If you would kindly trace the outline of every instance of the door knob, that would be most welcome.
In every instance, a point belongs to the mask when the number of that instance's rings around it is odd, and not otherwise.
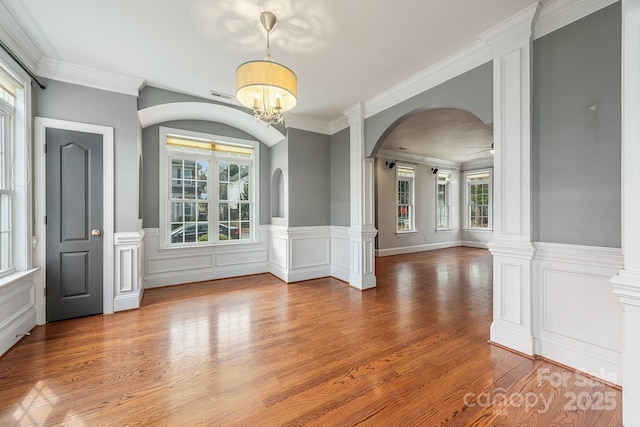
[[[91,231],[91,235],[94,236],[101,236],[101,231],[99,229],[95,229]]]

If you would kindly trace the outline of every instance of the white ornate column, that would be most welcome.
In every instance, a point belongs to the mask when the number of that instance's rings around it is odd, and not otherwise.
[[[622,0],[622,247],[624,258],[624,268],[609,281],[624,306],[623,323],[623,425],[628,426],[640,426],[640,349],[640,221],[640,167],[640,120],[640,64],[640,0]]]
[[[358,104],[343,113],[348,117],[350,125],[350,226],[349,230],[350,242],[350,268],[349,285],[361,290],[372,288],[376,286],[374,253],[374,241],[377,231],[373,224],[374,211],[373,190],[374,164],[372,159],[365,157],[364,122],[364,109],[362,104]]]
[[[532,261],[534,250],[531,240],[531,56],[533,26],[538,12],[539,4],[535,4],[480,36],[489,45],[493,60],[494,145],[493,238],[489,245],[493,258],[494,289],[493,294],[493,320],[490,333],[491,341],[529,355],[534,355],[532,272]]]

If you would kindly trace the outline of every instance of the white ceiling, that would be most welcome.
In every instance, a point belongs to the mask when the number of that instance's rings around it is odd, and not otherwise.
[[[491,159],[493,155],[491,151],[493,140],[493,124],[486,124],[473,114],[465,110],[450,108],[436,108],[411,115],[394,129],[385,140],[382,147],[386,150],[404,152],[428,158],[447,160],[459,163],[465,163],[480,159]]]
[[[76,0],[1,0],[46,58],[145,79],[148,85],[208,98],[210,89],[232,95],[235,91],[235,69],[240,63],[265,57],[265,34],[259,22],[259,12],[269,10],[276,14],[280,22],[272,34],[272,54],[275,60],[293,69],[299,79],[299,101],[291,115],[305,119],[329,122],[341,116],[343,111],[359,102],[364,102],[478,40],[478,35],[535,2],[531,0],[404,0],[397,1],[335,0],[118,0],[98,1]]]

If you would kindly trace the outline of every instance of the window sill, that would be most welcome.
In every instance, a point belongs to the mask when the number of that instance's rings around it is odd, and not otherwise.
[[[490,228],[464,228],[463,231],[472,232],[491,232],[494,231]]]
[[[402,235],[417,234],[417,230],[408,230],[406,231],[396,231],[395,234],[398,235]]]
[[[18,282],[39,270],[39,268],[34,268],[29,270],[16,272],[15,271],[4,276],[0,277],[0,289]]]
[[[451,232],[455,230],[452,228],[438,228],[440,229],[436,229],[436,233],[443,232]]]

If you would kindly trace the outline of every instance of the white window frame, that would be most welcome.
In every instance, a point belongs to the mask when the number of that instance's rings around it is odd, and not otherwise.
[[[435,191],[436,205],[436,216],[435,214],[436,229],[437,231],[452,230],[451,211],[451,185],[452,171],[440,171],[436,173],[436,187]],[[439,220],[440,206],[441,208],[439,197],[439,185],[445,185],[446,189],[445,198],[446,198],[444,207],[446,207],[447,212],[446,214],[447,218],[447,222],[445,226],[440,226]],[[441,176],[445,182],[441,182]]]
[[[11,172],[12,154],[14,143],[14,138],[15,108],[13,104],[8,102],[0,97],[0,197],[5,199],[5,206],[0,202],[0,236],[4,234],[8,234],[8,240],[0,239],[0,277],[13,273],[15,270],[12,257],[13,246],[13,208],[15,196],[14,193],[14,178]],[[7,265],[4,269],[2,265],[5,261]],[[2,260],[2,256],[6,256],[6,260]]]
[[[159,131],[159,198],[160,202],[159,211],[159,230],[160,248],[169,249],[238,245],[254,243],[258,242],[259,212],[259,193],[258,188],[259,166],[259,142],[191,131],[160,126]],[[169,135],[181,136],[187,138],[199,139],[218,142],[224,145],[249,147],[253,149],[253,154],[251,159],[230,156],[220,152],[211,153],[207,158],[209,162],[208,207],[208,230],[218,230],[218,201],[217,196],[211,199],[210,195],[217,194],[218,182],[218,165],[220,161],[249,166],[249,186],[250,220],[250,238],[235,240],[219,240],[218,233],[210,233],[208,242],[171,243],[170,233],[171,213],[171,195],[169,190],[171,177],[171,160],[175,158],[197,160],[203,160],[203,155],[188,152],[174,153],[168,149],[166,140]]]
[[[484,169],[480,170],[465,171],[464,175],[465,191],[465,230],[482,231],[493,231],[493,214],[492,210],[493,202],[493,184],[492,186],[493,173],[493,169]],[[471,191],[470,189],[472,184],[488,184],[488,218],[487,227],[479,227],[471,225]],[[487,175],[487,179],[483,181],[469,181],[473,177],[481,176],[483,175]]]
[[[10,65],[12,61],[4,52],[0,52],[0,82],[13,96],[13,104],[2,98],[3,114],[9,114],[11,122],[6,134],[8,141],[5,163],[5,194],[10,194],[11,201],[10,222],[10,266],[0,273],[0,287],[6,284],[12,283],[32,268],[32,252],[31,169],[31,102],[32,92],[29,77],[20,70],[13,70]]]
[[[395,193],[395,207],[396,229],[396,234],[412,233],[416,232],[415,223],[416,212],[415,207],[415,177],[416,171],[414,167],[399,165],[396,168]],[[398,225],[401,219],[399,216],[399,210],[401,205],[399,202],[399,185],[400,181],[405,181],[409,183],[409,203],[407,204],[408,210],[408,219],[409,223],[407,229],[399,229]],[[411,177],[405,176],[401,176],[401,171],[406,171],[411,173]]]

